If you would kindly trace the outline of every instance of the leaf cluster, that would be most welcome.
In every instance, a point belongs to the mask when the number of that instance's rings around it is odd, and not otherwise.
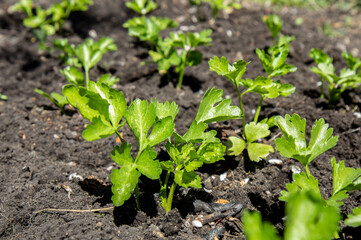
[[[333,64],[333,59],[330,57],[320,49],[314,48],[310,50],[310,56],[314,61],[318,65],[313,67],[309,69],[321,77],[321,98],[325,97],[324,96],[324,80],[328,83],[329,92],[329,96],[328,101],[331,105],[337,103],[340,99],[342,93],[348,88],[359,88],[361,83],[361,72],[360,70],[361,62],[360,58],[357,58],[346,52],[343,52],[342,55],[348,66],[347,68],[342,68],[338,76],[335,72],[335,68]]]
[[[207,29],[199,32],[192,33],[192,32],[183,33],[171,32],[168,38],[163,38],[158,40],[155,50],[150,50],[149,54],[152,58],[153,62],[158,63],[158,69],[160,73],[169,73],[170,67],[176,67],[176,71],[179,75],[178,82],[178,89],[180,89],[182,84],[183,80],[184,71],[186,66],[194,66],[200,64],[202,60],[202,53],[194,48],[201,46],[205,46],[209,45],[212,41],[211,35],[212,31],[211,29]]]
[[[335,146],[339,136],[332,136],[333,129],[328,126],[323,119],[317,120],[312,127],[310,139],[308,145],[306,141],[305,132],[306,120],[301,118],[296,113],[291,116],[287,115],[284,118],[280,116],[275,117],[275,123],[283,133],[282,137],[275,140],[276,149],[284,157],[297,159],[305,166],[306,172],[293,174],[293,182],[286,185],[287,191],[281,191],[281,195],[279,199],[287,202],[291,201],[292,196],[298,193],[302,193],[313,192],[314,196],[320,201],[325,208],[332,209],[329,211],[336,211],[339,215],[340,208],[344,203],[343,201],[348,198],[350,191],[361,190],[361,169],[345,167],[344,161],[336,162],[335,158],[331,158],[331,163],[333,179],[333,193],[328,199],[324,199],[319,188],[318,181],[310,172],[308,168],[309,163],[321,154]],[[359,218],[350,214],[348,221],[355,221],[355,225],[360,224]],[[358,210],[356,209],[354,214],[359,215]],[[348,224],[353,225],[353,223]]]
[[[80,0],[76,1],[72,0],[63,0],[62,2],[53,4],[48,9],[44,9],[37,5],[33,12],[33,0],[20,0],[19,2],[11,6],[9,10],[12,12],[18,11],[26,13],[27,17],[23,21],[24,26],[28,27],[33,29],[33,33],[36,38],[40,41],[40,49],[46,49],[45,43],[47,36],[53,35],[58,31],[62,29],[64,22],[69,16],[71,12],[76,11],[86,11],[88,8],[88,6],[93,4],[93,0]]]
[[[265,119],[258,123],[258,118],[262,103],[267,98],[272,99],[281,96],[286,97],[293,93],[295,89],[295,87],[287,83],[283,83],[279,80],[273,80],[272,77],[280,76],[296,70],[294,66],[289,65],[285,63],[288,53],[288,45],[275,46],[275,48],[271,55],[269,55],[262,50],[257,49],[256,52],[266,71],[267,75],[266,77],[260,76],[254,79],[242,78],[246,70],[246,66],[250,63],[243,60],[240,60],[232,64],[224,57],[220,59],[216,56],[212,59],[209,60],[209,64],[210,70],[215,72],[219,75],[224,76],[234,85],[237,91],[241,113],[240,117],[243,122],[243,138],[234,137],[230,137],[228,143],[228,153],[231,155],[238,155],[242,153],[245,148],[247,149],[250,160],[258,162],[261,158],[265,158],[270,152],[273,152],[273,147],[267,144],[255,143],[255,140],[269,136],[270,133],[269,128],[271,125],[272,119]],[[246,124],[244,111],[243,108],[242,97],[247,93],[256,93],[260,95],[260,101],[253,122]],[[239,91],[240,87],[246,88],[243,92]]]

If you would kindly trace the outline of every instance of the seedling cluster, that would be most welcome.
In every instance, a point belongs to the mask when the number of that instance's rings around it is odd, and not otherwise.
[[[335,72],[335,68],[333,64],[333,59],[330,57],[320,49],[310,49],[310,56],[318,66],[313,66],[310,70],[315,73],[321,77],[321,98],[324,98],[324,84],[325,80],[328,84],[329,92],[328,102],[331,104],[336,104],[340,99],[341,95],[346,89],[351,88],[360,88],[361,84],[361,73],[359,69],[361,65],[361,61],[360,58],[357,58],[347,52],[343,52],[342,55],[348,66],[348,68],[343,68],[338,76]]]
[[[70,44],[67,39],[56,39],[53,43],[54,49],[61,51],[59,58],[68,66],[60,72],[65,76],[69,83],[63,87],[62,94],[54,93],[48,94],[39,89],[34,90],[46,97],[63,110],[65,105],[69,104],[78,110],[89,122],[82,134],[83,138],[88,141],[94,141],[116,135],[120,141],[119,145],[114,146],[111,157],[120,167],[113,170],[110,177],[112,184],[112,200],[115,206],[121,206],[134,194],[139,209],[141,209],[139,180],[142,175],[148,178],[159,182],[160,205],[168,212],[172,209],[173,200],[177,187],[191,188],[202,188],[201,179],[196,171],[205,164],[211,164],[224,159],[226,151],[230,155],[241,155],[246,148],[249,160],[257,162],[276,150],[284,157],[298,160],[305,168],[305,172],[293,174],[293,182],[286,185],[287,191],[282,191],[279,199],[286,202],[286,225],[283,239],[330,239],[336,236],[341,217],[340,210],[350,191],[361,190],[361,169],[345,167],[344,161],[337,162],[335,158],[330,159],[333,173],[333,194],[326,200],[321,194],[317,180],[311,173],[309,165],[315,158],[336,145],[338,139],[322,118],[316,121],[312,128],[308,143],[306,139],[306,121],[297,114],[260,119],[263,100],[290,96],[295,90],[294,86],[276,78],[297,71],[296,67],[286,62],[293,36],[285,36],[281,34],[283,21],[276,15],[269,15],[262,18],[270,32],[274,43],[266,50],[256,49],[256,53],[266,73],[253,79],[243,77],[250,62],[239,60],[231,64],[227,58],[215,56],[208,61],[210,70],[228,79],[234,86],[238,96],[238,106],[231,105],[231,99],[224,99],[222,89],[210,88],[204,93],[196,116],[184,135],[177,133],[175,124],[179,108],[175,102],[159,102],[156,98],[150,101],[137,99],[127,102],[124,93],[112,87],[119,79],[106,73],[93,82],[89,75],[90,70],[100,62],[104,54],[118,49],[112,38],[104,37],[96,41],[90,38],[78,45]],[[177,27],[178,23],[170,19],[146,15],[157,8],[156,2],[149,0],[133,0],[124,4],[140,15],[129,20],[122,26],[128,29],[128,33],[149,45],[149,54],[161,74],[167,74],[170,81],[172,67],[179,74],[177,88],[182,88],[185,67],[198,65],[202,60],[202,53],[195,48],[210,45],[212,30],[208,29],[196,33],[170,32],[168,37],[163,37],[161,33],[164,29]],[[34,12],[32,0],[21,0],[10,9],[25,12],[28,16],[24,21],[24,25],[34,29],[35,36],[39,39],[41,48],[46,48],[45,38],[58,32],[66,19],[72,11],[84,11],[92,4],[92,0],[73,1],[65,0],[46,9],[36,7]],[[347,88],[357,88],[361,82],[361,60],[345,52],[343,56],[348,66],[337,77],[331,58],[319,49],[312,49],[310,55],[318,65],[310,70],[321,76],[321,97],[323,97],[323,83],[325,79],[329,84],[329,103],[335,103]],[[245,212],[243,216],[244,231],[248,239],[280,239],[275,230],[269,223],[263,223],[260,214]],[[240,137],[230,136],[225,146],[216,135],[216,130],[207,131],[209,123],[229,120],[237,119],[242,121],[242,133]],[[259,102],[252,121],[248,123],[242,98],[249,93],[259,94]],[[214,18],[219,10],[241,7],[236,1],[200,0],[191,2],[198,4],[205,1],[211,5]],[[272,126],[277,126],[284,136],[275,140],[275,150],[271,145],[258,142],[258,140],[270,136]],[[348,226],[360,226],[361,207],[355,208],[345,221]],[[121,130],[127,124],[137,143],[136,152],[132,152],[131,140],[122,138]],[[156,147],[165,146],[169,159],[157,159]],[[5,95],[0,94],[0,99],[6,99]]]

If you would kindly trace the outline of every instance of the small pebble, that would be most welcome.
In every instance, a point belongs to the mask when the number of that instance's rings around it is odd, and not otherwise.
[[[227,30],[226,33],[226,34],[228,37],[232,37],[233,34],[231,30]]]
[[[294,174],[298,173],[296,174],[299,174],[301,173],[301,169],[297,166],[296,165],[292,165],[291,168],[292,173]]]
[[[89,31],[88,34],[91,38],[96,38],[97,36],[97,32],[93,29]]]
[[[59,135],[55,134],[52,136],[56,139],[59,139],[60,138]]]
[[[199,228],[200,228],[204,225],[198,220],[193,220],[192,223],[193,226]]]
[[[85,180],[84,179],[84,178],[76,173],[73,173],[69,175],[69,180],[71,180],[75,179],[75,178],[80,180],[81,181]]]
[[[271,159],[267,161],[271,164],[278,165],[282,165],[283,163],[283,161],[279,159]]]
[[[357,118],[361,118],[361,112],[354,112],[353,115]]]
[[[224,174],[221,174],[219,178],[221,180],[219,181],[224,181],[226,179],[227,175],[227,173],[222,173]]]

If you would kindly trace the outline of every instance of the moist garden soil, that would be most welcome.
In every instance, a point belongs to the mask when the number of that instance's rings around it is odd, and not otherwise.
[[[167,215],[159,206],[159,182],[141,178],[140,186],[142,211],[137,211],[133,197],[120,207],[112,208],[110,175],[111,169],[117,167],[110,157],[110,153],[116,144],[116,137],[87,143],[80,134],[87,123],[76,110],[66,106],[64,113],[46,99],[34,92],[35,87],[47,92],[60,92],[66,81],[59,71],[65,67],[56,56],[39,52],[30,31],[22,26],[23,13],[9,14],[6,9],[16,1],[6,0],[0,3],[0,92],[8,96],[8,101],[0,101],[0,238],[5,239],[201,239],[213,227],[223,226],[227,229],[221,239],[244,239],[240,214],[197,228],[191,225],[192,220],[205,212],[197,212],[192,205],[196,199],[211,203],[220,199],[242,203],[244,209],[260,211],[264,219],[273,223],[281,233],[283,229],[284,203],[278,200],[280,193],[292,179],[292,169],[303,169],[299,163],[291,159],[286,159],[275,153],[259,163],[250,163],[246,156],[228,157],[223,161],[203,167],[198,171],[205,189],[177,189],[173,209]],[[211,20],[209,6],[203,5],[199,8],[190,7],[187,0],[160,1],[160,7],[151,14],[158,16],[166,16],[178,21],[183,28],[196,32],[211,27],[213,41],[211,46],[198,48],[203,54],[202,65],[186,69],[184,84],[181,91],[177,91],[174,84],[159,75],[155,65],[149,64],[142,66],[141,62],[150,60],[147,54],[147,47],[128,35],[122,24],[136,14],[125,8],[123,1],[115,0],[98,1],[85,12],[74,13],[66,23],[63,33],[55,37],[67,37],[71,43],[79,43],[91,35],[96,38],[107,36],[114,38],[119,50],[106,54],[99,66],[91,70],[91,78],[96,79],[100,74],[110,73],[120,78],[120,82],[114,87],[124,92],[128,102],[136,98],[151,100],[156,98],[160,101],[174,101],[181,107],[175,122],[177,132],[184,134],[195,116],[203,93],[209,88],[216,87],[224,90],[224,97],[232,98],[235,105],[237,101],[236,91],[228,80],[209,71],[207,61],[214,56],[225,56],[233,61],[241,59],[251,61],[244,76],[251,78],[265,74],[255,52],[255,48],[266,49],[274,43],[269,32],[261,20],[263,15],[273,13],[275,9],[261,7],[246,2],[241,10]],[[308,70],[313,65],[308,53],[311,48],[320,48],[333,57],[336,68],[340,70],[345,64],[341,57],[341,52],[347,50],[360,58],[360,12],[356,10],[346,11],[331,9],[315,11],[291,8],[282,8],[277,11],[284,21],[282,34],[295,36],[287,62],[298,67],[297,71],[282,78],[296,87],[296,92],[289,97],[264,101],[260,118],[296,113],[307,120],[307,134],[316,119],[323,118],[339,137],[338,145],[311,162],[310,171],[318,179],[323,196],[327,198],[332,194],[332,172],[330,160],[333,155],[338,160],[345,160],[347,166],[361,168],[361,120],[355,113],[360,112],[361,102],[361,90],[346,91],[338,105],[329,106],[325,100],[319,98],[318,77]],[[241,134],[241,119],[210,125],[224,142],[228,136]],[[360,204],[361,192],[352,192],[342,208],[344,217]],[[259,100],[256,95],[249,94],[244,97],[246,115],[249,121]],[[342,226],[340,236],[344,239],[360,239],[359,230]],[[333,26],[338,37],[328,38],[320,30],[326,22]],[[47,208],[82,210],[108,208],[98,212],[40,211]],[[123,128],[124,139],[133,143],[133,152],[137,148],[129,128]],[[271,144],[280,133],[279,129],[272,129],[272,135],[266,141]],[[159,150],[159,159],[166,160],[165,150],[163,146]],[[268,163],[271,158],[281,159],[283,163],[277,165]],[[303,24],[295,25],[294,20],[299,17],[303,18]],[[346,26],[345,19],[352,16],[352,23]],[[34,1],[45,6],[50,1]],[[224,172],[227,178],[219,179]]]

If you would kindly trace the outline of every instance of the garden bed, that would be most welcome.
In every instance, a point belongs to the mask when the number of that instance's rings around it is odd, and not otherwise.
[[[140,183],[142,211],[137,211],[134,198],[129,199],[122,207],[96,212],[77,212],[37,211],[48,208],[59,209],[87,210],[112,207],[110,173],[116,166],[109,155],[116,143],[116,137],[86,143],[81,134],[87,121],[73,108],[65,107],[65,114],[49,101],[33,91],[35,87],[47,92],[60,92],[66,80],[58,70],[65,67],[57,57],[39,53],[30,33],[22,24],[23,14],[7,14],[7,8],[16,1],[7,0],[0,4],[0,92],[7,95],[8,101],[0,101],[0,216],[1,238],[6,239],[201,239],[212,227],[208,224],[199,229],[192,226],[190,221],[203,212],[196,212],[192,203],[197,199],[207,202],[213,202],[219,199],[241,203],[244,209],[260,211],[264,219],[271,222],[283,231],[284,203],[278,200],[280,193],[292,179],[292,167],[304,168],[300,163],[292,159],[285,159],[275,152],[259,163],[251,163],[242,157],[228,157],[223,161],[200,168],[199,173],[206,189],[177,189],[173,209],[167,215],[158,204],[159,183],[142,177]],[[153,15],[166,16],[195,31],[212,28],[212,45],[198,48],[203,54],[203,64],[186,69],[184,82],[181,90],[177,90],[175,84],[166,82],[158,73],[156,65],[150,64],[143,66],[139,63],[148,59],[147,49],[133,39],[121,25],[134,15],[121,1],[105,0],[98,1],[85,12],[73,13],[66,25],[64,35],[73,43],[79,43],[90,34],[98,37],[107,36],[114,38],[119,50],[106,54],[97,68],[91,70],[90,77],[95,78],[104,73],[111,73],[121,79],[114,87],[124,92],[127,102],[137,98],[150,100],[156,98],[161,102],[174,101],[179,105],[180,111],[175,121],[177,131],[183,134],[194,119],[203,94],[209,88],[216,87],[224,90],[224,96],[231,98],[233,103],[237,103],[237,95],[232,84],[228,80],[209,71],[207,61],[215,56],[225,56],[233,61],[241,59],[252,62],[247,66],[246,77],[253,78],[262,74],[263,68],[255,53],[256,48],[265,49],[273,44],[272,38],[262,19],[263,15],[273,13],[271,9],[245,3],[243,8],[227,16],[221,15],[216,20],[210,19],[209,8],[203,6],[197,11],[189,6],[188,1],[175,0],[162,2]],[[311,163],[310,170],[319,181],[321,192],[325,198],[332,194],[332,170],[330,160],[333,155],[338,160],[345,160],[346,166],[361,168],[361,117],[354,112],[361,112],[361,90],[346,91],[337,105],[329,106],[326,100],[319,98],[318,76],[308,70],[313,64],[309,54],[310,48],[320,48],[334,58],[334,63],[338,71],[345,64],[341,56],[341,51],[348,50],[359,56],[359,49],[361,45],[360,12],[344,12],[332,9],[317,12],[303,9],[284,8],[278,13],[284,21],[282,33],[295,36],[296,40],[292,42],[288,62],[299,69],[281,79],[296,86],[296,92],[288,97],[264,101],[260,118],[296,113],[307,120],[308,134],[315,119],[324,118],[339,138],[337,145]],[[319,31],[325,22],[342,23],[346,16],[353,16],[353,26],[344,29],[344,35],[330,39]],[[239,215],[234,218],[225,218],[214,224],[227,227],[223,239],[245,239],[241,229],[242,224]],[[233,120],[210,125],[224,141],[228,136],[237,134],[242,127],[241,120]],[[352,192],[342,208],[342,212],[345,216],[360,205],[361,192]],[[249,117],[257,106],[259,100],[257,94],[244,96],[245,112]],[[344,239],[359,239],[357,229],[342,226],[340,236]],[[271,135],[266,141],[273,145],[273,140],[281,131],[273,127]],[[135,142],[129,129],[123,128],[124,139]],[[272,158],[282,159],[282,164],[271,164],[266,161]],[[296,17],[303,17],[303,25],[294,25]],[[227,177],[221,181],[219,176],[225,173]],[[74,173],[80,177],[69,178]],[[165,153],[163,146],[159,152]]]

